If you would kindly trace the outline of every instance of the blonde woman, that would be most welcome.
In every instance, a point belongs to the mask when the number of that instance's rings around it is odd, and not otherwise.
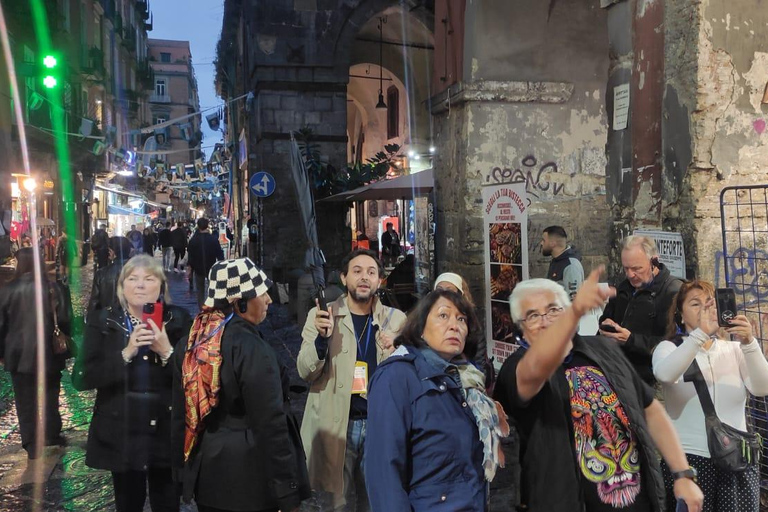
[[[191,320],[186,310],[164,303],[166,280],[161,263],[148,255],[138,255],[127,261],[118,279],[117,294],[119,304],[99,311],[88,324],[81,353],[76,364],[73,378],[77,390],[96,389],[97,395],[87,443],[86,464],[91,467],[111,471],[113,476],[116,510],[120,512],[143,512],[147,486],[152,512],[165,511],[174,512],[179,510],[179,497],[171,475],[171,415],[172,369],[168,362],[178,341],[189,333]],[[144,306],[150,303],[163,305],[162,322],[158,325],[150,319],[143,320]]]

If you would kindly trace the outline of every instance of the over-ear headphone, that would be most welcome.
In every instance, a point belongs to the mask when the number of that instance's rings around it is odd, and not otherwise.
[[[246,313],[248,308],[248,301],[245,299],[240,299],[237,301],[238,307],[238,309],[240,313]]]

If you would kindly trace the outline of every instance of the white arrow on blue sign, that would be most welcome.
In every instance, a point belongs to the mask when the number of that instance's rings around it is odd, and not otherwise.
[[[257,173],[252,176],[249,182],[249,188],[254,195],[258,197],[267,197],[273,194],[276,186],[275,178],[269,173],[263,171]]]

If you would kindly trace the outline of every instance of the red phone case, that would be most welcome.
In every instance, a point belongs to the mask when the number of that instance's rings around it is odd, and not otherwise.
[[[142,318],[142,322],[148,326],[151,330],[151,327],[147,321],[148,319],[152,319],[156,326],[160,329],[162,329],[163,305],[160,301],[154,304],[154,310],[152,314],[143,311]]]

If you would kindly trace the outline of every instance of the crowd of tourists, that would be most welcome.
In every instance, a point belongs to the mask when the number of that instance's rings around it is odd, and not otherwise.
[[[168,224],[157,234],[162,260],[136,250],[132,236],[108,238],[99,254],[83,342],[78,348],[72,375],[75,388],[97,392],[86,448],[86,465],[111,472],[117,511],[142,511],[148,498],[152,511],[179,511],[181,502],[195,501],[199,511],[296,511],[310,497],[325,511],[489,511],[491,498],[490,486],[510,452],[505,441],[513,427],[519,440],[520,509],[533,512],[758,511],[760,438],[747,431],[747,397],[768,395],[768,365],[749,318],[735,314],[724,327],[718,319],[712,283],[677,279],[660,261],[653,239],[632,235],[621,242],[621,262],[626,278],[614,287],[600,283],[603,267],[586,274],[562,226],[545,229],[540,251],[553,259],[546,279],[523,280],[512,289],[508,309],[518,331],[519,349],[507,358],[496,375],[468,281],[452,271],[438,276],[431,291],[406,312],[384,305],[378,296],[385,269],[377,254],[360,248],[346,256],[339,271],[345,293],[327,304],[321,295],[307,317],[295,366],[309,388],[302,423],[291,415],[289,370],[258,331],[271,305],[269,277],[249,258],[226,259],[203,218],[191,240],[177,243]],[[0,350],[12,379],[23,447],[34,460],[46,445],[63,443],[58,405],[61,373],[69,354],[56,348],[60,332],[68,333],[72,317],[68,298],[56,284],[45,281],[45,393],[36,391],[35,301],[32,250],[21,249],[15,281],[0,291]],[[168,300],[168,278],[186,250],[201,310],[194,318]],[[597,309],[603,310],[596,335],[578,335],[581,319]],[[42,398],[47,413],[44,437],[36,431],[36,403]]]

